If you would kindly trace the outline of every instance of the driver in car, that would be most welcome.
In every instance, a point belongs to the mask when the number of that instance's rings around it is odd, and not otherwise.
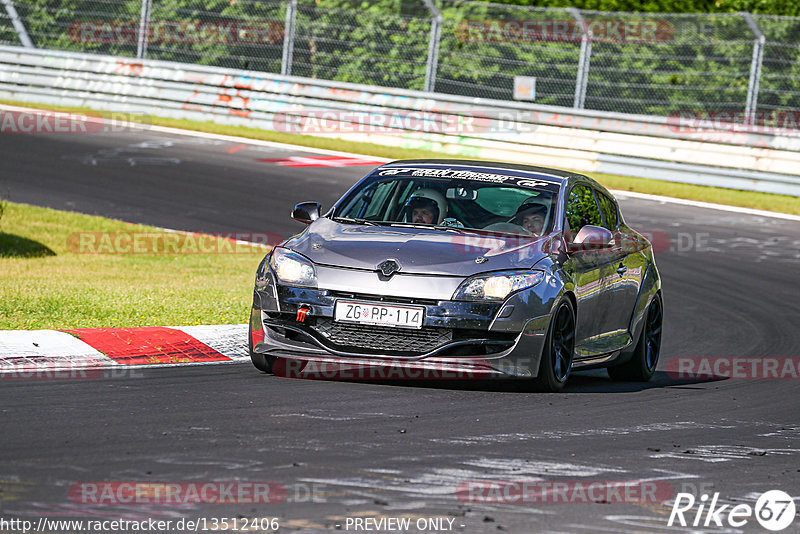
[[[541,204],[535,203],[523,203],[518,209],[511,221],[515,224],[521,226],[536,236],[540,236],[542,233],[547,213],[547,208]]]
[[[407,213],[410,214],[411,222],[418,224],[440,224],[445,217],[447,212],[447,205],[444,196],[439,192],[432,189],[420,189],[412,194],[407,203]]]

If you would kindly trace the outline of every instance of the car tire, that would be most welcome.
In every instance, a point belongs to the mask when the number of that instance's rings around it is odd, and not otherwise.
[[[252,348],[253,344],[252,332],[248,326],[248,348],[250,357],[253,364],[258,370],[269,374],[273,374],[273,364],[276,359],[274,356],[269,356],[254,352]]]
[[[573,361],[575,338],[575,313],[573,305],[569,299],[563,298],[555,308],[548,331],[537,377],[533,381],[536,390],[546,392],[560,392],[564,387],[569,377]]]
[[[663,304],[660,294],[656,294],[648,307],[641,333],[630,360],[621,365],[607,368],[610,377],[615,380],[647,382],[651,379],[655,371],[658,361],[660,351],[663,316]]]

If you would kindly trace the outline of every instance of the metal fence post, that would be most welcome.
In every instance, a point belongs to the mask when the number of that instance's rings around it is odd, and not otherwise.
[[[433,4],[432,0],[422,0],[429,11],[431,15],[431,25],[424,86],[424,91],[429,92],[434,92],[437,73],[439,49],[440,49],[441,27],[443,18],[437,7]]]
[[[16,10],[12,0],[2,0],[9,17],[22,45],[27,48],[35,48],[29,36],[25,27]]]
[[[149,28],[151,13],[151,0],[142,0],[139,30],[137,42],[137,56],[135,57],[142,59],[146,57],[147,51],[149,32]]]
[[[588,77],[592,45],[591,37],[588,26],[580,11],[577,8],[571,7],[567,9],[581,27],[582,31],[581,45],[576,82],[573,107],[576,109],[584,109],[588,83]]]
[[[284,37],[281,70],[281,75],[291,75],[292,67],[294,42],[295,38],[295,31],[297,7],[297,0],[289,0],[287,4],[286,13]]]
[[[740,12],[742,16],[750,29],[756,37],[753,48],[745,108],[745,123],[749,125],[753,125],[757,107],[759,87],[763,60],[763,56],[766,40],[758,25],[750,12]]]

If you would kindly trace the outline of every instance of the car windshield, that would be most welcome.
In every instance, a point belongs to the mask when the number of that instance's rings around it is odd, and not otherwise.
[[[558,187],[555,183],[509,177],[497,183],[458,179],[432,179],[428,177],[381,176],[377,171],[340,202],[335,211],[334,218],[343,222],[397,226],[428,226],[445,230],[455,228],[529,236],[539,236],[549,232],[553,226]]]

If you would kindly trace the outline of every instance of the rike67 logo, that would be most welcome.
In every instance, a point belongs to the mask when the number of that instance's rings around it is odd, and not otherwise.
[[[770,490],[759,496],[754,507],[748,504],[718,504],[719,496],[718,491],[710,498],[706,493],[698,499],[690,493],[678,493],[674,502],[667,526],[718,527],[728,526],[736,528],[742,527],[754,519],[765,529],[775,532],[783,531],[793,523],[796,513],[796,508],[793,498],[785,492],[780,490]]]

